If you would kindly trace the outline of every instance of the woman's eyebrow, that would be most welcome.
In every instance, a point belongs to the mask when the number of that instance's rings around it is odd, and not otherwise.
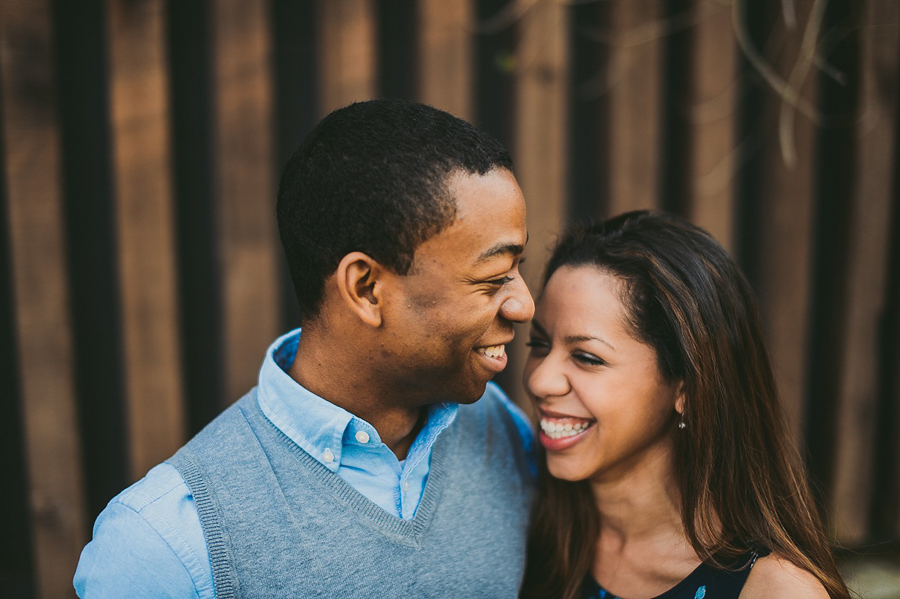
[[[574,343],[593,340],[597,341],[606,345],[611,349],[615,351],[615,348],[607,341],[600,336],[588,335],[574,335],[565,337],[565,341],[568,343]]]
[[[616,352],[615,347],[603,338],[595,335],[571,335],[564,338],[565,342],[569,344],[586,341],[594,340],[604,344]],[[532,320],[531,325],[536,331],[545,337],[549,337],[548,336],[545,330],[536,320]]]
[[[532,328],[536,329],[538,333],[544,336],[544,337],[548,337],[548,336],[545,329],[540,325],[536,319],[532,319],[531,324]]]

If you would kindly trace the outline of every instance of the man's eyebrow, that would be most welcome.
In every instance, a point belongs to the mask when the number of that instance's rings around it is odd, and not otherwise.
[[[564,341],[568,344],[571,344],[580,342],[593,340],[602,343],[615,351],[615,348],[607,341],[601,337],[592,335],[573,335],[565,337]],[[538,333],[545,337],[549,336],[541,325],[536,320],[532,320],[531,325]]]
[[[481,254],[476,262],[482,262],[499,255],[521,255],[524,251],[525,247],[521,244],[511,243],[505,243],[501,242]],[[526,244],[528,238],[526,235]]]

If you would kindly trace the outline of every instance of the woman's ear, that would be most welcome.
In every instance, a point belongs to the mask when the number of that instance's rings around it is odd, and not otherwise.
[[[675,408],[676,412],[683,415],[685,407],[685,395],[684,382],[680,381],[677,385],[676,390],[676,395]]]
[[[375,327],[380,326],[382,321],[381,288],[381,277],[384,271],[380,264],[368,255],[361,252],[351,252],[343,257],[335,272],[336,282],[342,299],[347,307],[365,323],[370,326]]]

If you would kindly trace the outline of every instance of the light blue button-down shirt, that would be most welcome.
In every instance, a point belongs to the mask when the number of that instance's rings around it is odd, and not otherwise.
[[[99,516],[94,526],[93,539],[83,550],[73,582],[81,598],[144,597],[186,597],[211,598],[215,596],[208,553],[192,495],[177,470],[167,463],[152,468],[145,477],[114,498]],[[294,359],[301,335],[299,329],[280,337],[270,346],[260,372],[258,386],[258,401],[265,416],[294,442],[370,500],[389,513],[405,519],[413,517],[423,494],[429,471],[432,447],[439,434],[454,421],[459,405],[450,403],[434,404],[428,407],[425,422],[402,463],[381,440],[376,430],[367,422],[303,388],[286,373]],[[533,434],[526,416],[491,382],[485,394],[498,396],[510,410],[529,452],[533,443]]]

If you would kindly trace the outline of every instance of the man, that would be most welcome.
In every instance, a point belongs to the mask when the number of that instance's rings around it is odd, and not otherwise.
[[[302,327],[272,344],[260,371],[259,384],[168,460],[110,502],[95,524],[93,541],[84,549],[74,582],[81,597],[515,597],[522,577],[527,523],[534,483],[530,460],[531,430],[521,413],[489,380],[506,365],[504,346],[513,339],[512,323],[530,320],[535,306],[518,270],[527,237],[524,202],[505,149],[466,123],[434,108],[395,101],[358,103],[333,112],[313,130],[284,169],[277,206],[279,228],[302,313]]]

